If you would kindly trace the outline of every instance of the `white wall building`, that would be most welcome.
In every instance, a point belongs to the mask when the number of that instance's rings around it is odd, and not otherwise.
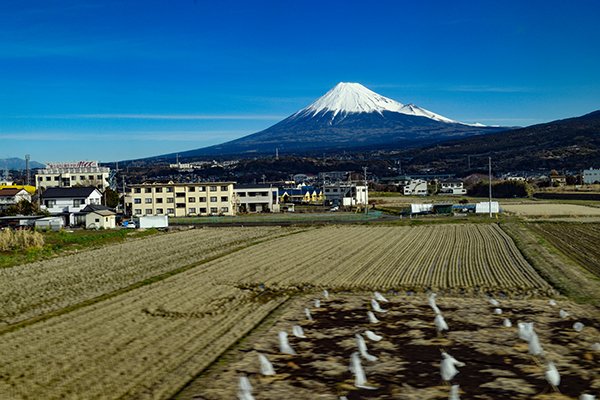
[[[440,182],[440,189],[439,194],[459,195],[463,195],[467,193],[467,192],[462,181],[458,180],[445,180]]]
[[[338,182],[337,184],[324,185],[323,193],[325,201],[332,205],[345,206],[347,207],[359,205],[368,205],[368,187],[361,183]]]
[[[0,210],[5,209],[20,202],[20,201],[25,200],[31,202],[31,196],[25,189],[13,188],[7,188],[5,189],[0,189]]]
[[[240,213],[269,212],[280,212],[279,201],[278,188],[268,184],[249,184],[247,185],[235,185],[234,190],[236,207],[236,211]]]
[[[83,209],[89,205],[101,205],[102,195],[98,189],[94,187],[82,187],[60,188],[47,188],[42,194],[41,199],[41,209],[47,211],[53,215],[61,215],[65,218],[65,222],[69,225],[83,224],[84,220]]]
[[[404,195],[417,195],[426,196],[428,193],[427,181],[420,179],[412,179],[402,186],[402,190]]]
[[[89,212],[85,215],[85,225],[86,229],[112,229],[116,228],[116,216],[115,212],[109,210],[103,209],[105,210],[96,210]]]
[[[106,167],[100,167],[97,161],[78,161],[76,162],[47,163],[45,168],[37,171],[35,178],[36,188],[64,187],[89,186],[93,186],[104,191],[109,185],[110,168]]]
[[[583,171],[583,183],[585,184],[589,184],[600,183],[600,169],[597,169],[592,168],[584,170]]]

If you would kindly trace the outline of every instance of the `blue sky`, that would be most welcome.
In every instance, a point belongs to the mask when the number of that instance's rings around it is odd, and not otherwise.
[[[340,81],[359,82],[381,94],[404,103],[414,103],[455,120],[505,125],[526,125],[579,115],[600,109],[600,39],[600,1],[309,1],[256,1],[144,0],[136,1],[114,0],[32,0],[0,2],[0,158],[30,154],[38,162],[88,159],[106,161],[135,158],[192,149],[226,141],[264,129],[312,102]]]

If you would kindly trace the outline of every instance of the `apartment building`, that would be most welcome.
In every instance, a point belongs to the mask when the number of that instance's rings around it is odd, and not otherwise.
[[[59,187],[94,186],[102,191],[109,187],[109,182],[110,168],[99,166],[98,161],[78,161],[76,162],[46,163],[46,168],[37,171],[35,176],[36,188],[41,189],[55,187]]]
[[[219,215],[235,215],[234,182],[169,183],[147,183],[130,185],[127,201],[133,215],[167,215],[173,217]]]

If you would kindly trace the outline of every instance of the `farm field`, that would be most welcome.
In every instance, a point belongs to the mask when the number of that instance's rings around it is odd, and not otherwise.
[[[459,372],[450,382],[459,386],[460,399],[512,400],[527,399],[578,399],[581,394],[600,395],[600,376],[597,372],[600,350],[593,345],[600,340],[600,321],[595,308],[560,301],[554,306],[549,305],[548,300],[517,300],[499,299],[502,315],[494,314],[494,307],[484,298],[462,298],[438,297],[437,303],[449,327],[448,331],[438,336],[434,323],[435,314],[424,295],[384,294],[391,302],[380,304],[386,313],[377,313],[378,323],[370,323],[367,318],[371,295],[330,294],[327,299],[320,294],[302,297],[290,303],[285,312],[270,326],[255,332],[239,347],[227,353],[224,360],[186,387],[176,398],[215,400],[235,398],[240,376],[247,376],[252,386],[252,395],[257,399],[280,399],[284,398],[336,400],[343,396],[350,400],[367,398],[411,400],[449,399],[450,384],[443,384],[440,372],[441,352],[445,351],[466,365],[457,367]],[[377,358],[370,360],[360,357],[369,389],[356,387],[354,375],[349,369],[351,354],[359,351],[356,339],[358,333],[366,342],[368,354]],[[517,321],[532,322],[544,352],[537,360],[528,354],[528,344],[518,336]],[[560,393],[554,393],[544,376],[546,363],[552,361],[561,375]],[[296,355],[283,354],[279,348],[278,333],[287,331],[290,345]],[[261,374],[258,354],[266,355],[276,374],[267,377]],[[380,341],[372,341],[364,334],[367,329],[382,337]],[[291,333],[294,325],[301,327],[305,338],[299,338]],[[572,328],[575,322],[583,323],[584,327],[579,333]],[[304,308],[310,308],[312,320],[305,318]],[[513,325],[509,328],[502,324],[507,317]],[[563,318],[558,315],[561,309],[570,314]],[[312,301],[320,298],[319,308]]]
[[[332,292],[368,290],[422,292],[433,290],[448,294],[475,295],[486,292],[525,298],[556,294],[523,258],[512,241],[497,225],[470,224],[408,227],[331,226],[301,231],[291,235],[276,237],[287,230],[245,230],[231,227],[228,235],[242,240],[256,233],[262,242],[223,256],[223,244],[210,235],[209,242],[216,246],[214,260],[205,259],[211,252],[202,244],[203,230],[182,235],[162,235],[138,241],[146,246],[137,251],[114,245],[116,259],[126,259],[143,270],[145,262],[173,272],[174,259],[190,267],[170,276],[74,309],[56,316],[0,333],[0,393],[8,393],[10,399],[71,398],[170,398],[207,367],[228,348],[244,336],[272,312],[294,296],[326,288]],[[78,279],[77,273],[56,275],[56,296]],[[21,299],[35,309],[45,310],[28,296],[20,296],[13,290],[11,299]],[[61,266],[42,262],[38,271],[48,270],[59,274]],[[116,282],[129,274],[127,269],[121,272],[105,272]],[[28,309],[19,307],[9,306],[22,311],[18,315],[25,315]],[[177,238],[165,243],[160,241],[169,236]],[[130,254],[136,254],[141,258],[131,261]],[[229,249],[237,243],[230,238]],[[82,263],[91,258],[79,258]]]
[[[600,239],[600,226],[594,223],[556,223],[547,222],[543,223],[534,223],[528,224],[528,227],[541,235],[561,251],[576,261],[582,266],[598,278],[600,278]]]
[[[535,216],[600,216],[600,208],[574,204],[546,203],[542,203],[540,204],[503,204],[501,205],[504,211],[526,217]]]
[[[119,290],[148,279],[177,270],[184,267],[213,258],[249,244],[253,242],[287,234],[295,230],[276,227],[261,227],[259,228],[242,228],[196,229],[145,238],[38,262],[0,269],[0,333],[4,326],[52,312]]]

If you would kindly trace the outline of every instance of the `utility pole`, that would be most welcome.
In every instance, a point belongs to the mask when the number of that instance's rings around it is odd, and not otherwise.
[[[122,177],[122,182],[123,200],[123,214],[125,217],[126,213],[126,191],[125,176]]]
[[[26,169],[26,178],[25,185],[29,185],[30,183],[30,155],[28,154],[25,155]]]
[[[491,161],[491,157],[488,157],[489,178],[489,217],[492,218],[492,184]]]
[[[363,167],[364,175],[364,182],[365,190],[363,198],[364,198],[365,204],[365,215],[369,214],[368,213],[368,196],[367,198],[368,190],[367,171],[367,166]]]
[[[276,160],[279,160],[279,155],[278,148],[276,148],[275,157]]]
[[[467,156],[468,160],[468,169],[470,172],[471,168],[471,156],[469,155]]]

